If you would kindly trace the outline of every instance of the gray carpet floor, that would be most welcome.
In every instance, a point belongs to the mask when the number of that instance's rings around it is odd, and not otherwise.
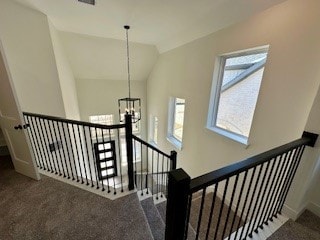
[[[242,220],[241,222],[239,217],[231,210],[229,217],[227,222],[228,205],[224,204],[222,213],[221,218],[221,222],[218,227],[218,219],[219,213],[221,206],[221,201],[217,196],[213,213],[214,218],[213,216],[212,220],[211,225],[209,233],[209,239],[214,239],[215,233],[217,230],[217,239],[224,239],[222,238],[224,227],[226,227],[224,238],[230,235],[228,234],[236,231],[236,228],[240,220],[240,227],[244,224]],[[207,228],[209,222],[210,210],[212,202],[213,197],[213,193],[208,193],[205,198],[202,219],[199,234],[200,239],[205,239]],[[201,197],[195,198],[202,195],[196,193],[193,197],[191,208],[190,221],[189,221],[194,230],[197,231],[197,226],[199,215],[201,203]],[[235,222],[231,231],[231,227],[233,218],[235,218]]]
[[[289,220],[276,231],[273,235],[268,238],[268,240],[319,240],[320,238],[320,218],[308,211],[305,211],[297,220],[296,222]]]
[[[40,181],[36,181],[19,174],[15,172],[9,157],[0,157],[0,240],[41,239],[85,239],[140,240],[153,240],[151,232],[136,194],[132,194],[114,201],[109,200],[94,194],[50,178],[43,176]]]

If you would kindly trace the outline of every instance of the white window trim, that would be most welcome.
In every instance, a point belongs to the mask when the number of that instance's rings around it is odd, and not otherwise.
[[[210,99],[208,113],[206,128],[216,133],[231,139],[248,147],[250,145],[249,141],[250,135],[247,137],[227,130],[219,127],[216,125],[216,121],[218,112],[218,108],[220,99],[220,92],[222,84],[222,80],[221,76],[224,71],[224,67],[226,59],[232,57],[240,56],[247,52],[249,52],[253,54],[256,53],[267,51],[269,50],[269,44],[264,46],[259,47],[238,51],[234,52],[220,55],[221,56],[216,57],[215,61],[213,77],[211,89]]]
[[[168,121],[167,136],[167,140],[172,144],[179,150],[182,150],[182,141],[181,141],[174,136],[173,131],[174,129],[175,113],[176,97],[170,97],[169,101],[168,112]]]
[[[149,136],[149,143],[156,147],[157,147],[158,144],[157,143],[155,140],[154,132],[155,128],[155,118],[158,118],[154,115],[150,115],[150,119],[149,132],[150,133]]]

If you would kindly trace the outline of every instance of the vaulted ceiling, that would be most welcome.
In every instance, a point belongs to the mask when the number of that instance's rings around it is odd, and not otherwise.
[[[118,39],[124,40],[125,36],[123,28],[123,25],[127,24],[131,25],[130,36],[130,40],[135,42],[155,45],[160,52],[164,52],[235,23],[286,0],[96,0],[96,5],[94,6],[82,3],[75,0],[15,0],[46,14],[54,24],[56,28],[62,31],[77,33],[100,37]]]

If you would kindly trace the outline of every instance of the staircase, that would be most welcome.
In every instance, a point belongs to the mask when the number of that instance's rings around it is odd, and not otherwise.
[[[276,231],[286,220],[281,214],[287,195],[306,146],[313,147],[317,138],[316,134],[304,132],[301,138],[263,153],[192,179],[183,169],[176,169],[177,163],[177,154],[174,150],[169,154],[163,152],[159,149],[134,135],[132,131],[131,115],[126,115],[125,124],[109,125],[102,125],[30,113],[24,113],[26,124],[37,165],[41,173],[60,180],[63,179],[70,184],[113,200],[117,198],[137,191],[141,207],[149,224],[150,230],[155,240],[216,239],[229,239],[240,240],[250,238],[265,239],[271,235],[262,233],[270,226]],[[265,237],[260,238],[259,233]],[[273,224],[279,222],[278,226]]]
[[[296,221],[290,220],[289,220],[276,231],[273,235],[268,238],[268,240],[319,240],[320,238],[320,218],[308,211],[305,211]]]

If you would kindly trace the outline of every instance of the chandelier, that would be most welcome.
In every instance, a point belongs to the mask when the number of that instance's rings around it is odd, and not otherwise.
[[[128,114],[132,116],[132,123],[137,123],[141,118],[141,99],[139,98],[132,98],[131,95],[131,87],[130,82],[131,78],[130,73],[129,42],[128,37],[128,31],[130,28],[130,26],[126,25],[125,24],[124,28],[126,32],[126,38],[127,58],[127,66],[128,86],[128,97],[124,98],[118,99],[119,114],[119,118],[120,122],[124,122],[125,120],[125,115]]]

